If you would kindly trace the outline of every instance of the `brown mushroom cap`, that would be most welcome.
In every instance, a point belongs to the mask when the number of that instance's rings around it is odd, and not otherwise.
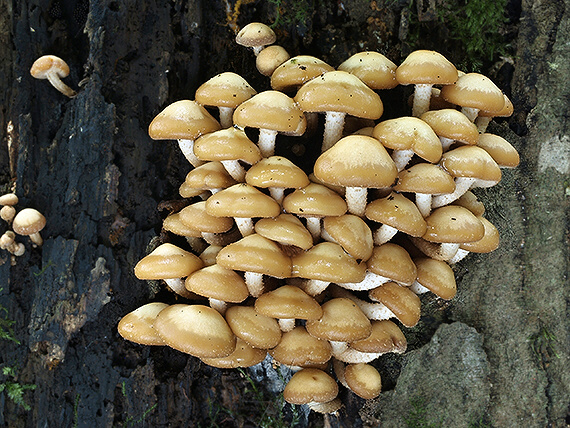
[[[289,381],[283,392],[284,399],[289,403],[293,404],[324,403],[334,400],[338,394],[338,384],[332,377],[322,370],[311,368],[305,368],[295,373]]]
[[[30,74],[37,79],[48,79],[55,88],[65,95],[71,98],[75,97],[77,93],[61,81],[61,79],[69,76],[70,70],[66,62],[57,56],[51,55],[46,55],[37,59],[33,64],[30,70]]]
[[[319,319],[322,315],[322,308],[315,299],[296,286],[288,285],[284,285],[272,291],[265,293],[256,299],[255,304],[255,309],[257,312],[270,317],[284,319]]]
[[[500,167],[512,168],[517,166],[521,160],[516,149],[506,140],[500,136],[488,133],[484,133],[479,135],[479,139],[476,145],[486,150]]]
[[[467,209],[463,207],[454,205],[449,205],[435,209],[426,219],[427,228],[423,237],[426,241],[444,243],[463,243],[477,241],[484,237],[484,227],[480,220]]]
[[[429,290],[442,299],[448,300],[454,297],[456,293],[456,284],[454,272],[450,266],[443,261],[429,258],[414,259],[418,271],[417,282]]]
[[[398,283],[406,285],[410,285],[415,281],[417,273],[416,267],[407,251],[402,246],[389,242],[379,246],[375,246],[373,250],[372,256],[368,259],[367,264],[368,270]]]
[[[194,101],[186,100],[182,100],[170,104],[155,117],[149,126],[149,137],[155,140],[172,139],[180,139],[195,140],[200,136],[220,129],[220,125],[217,120],[213,118],[205,108]]]
[[[417,50],[410,53],[398,67],[396,71],[396,78],[399,83],[403,85],[414,84],[442,84],[446,85],[454,83],[458,78],[457,70],[454,65],[438,52],[425,50]]]
[[[266,350],[253,347],[246,342],[239,338],[237,338],[235,351],[226,357],[212,358],[201,357],[201,361],[210,366],[220,368],[227,368],[250,367],[260,363],[264,360],[267,354]]]
[[[19,200],[19,199],[16,194],[12,193],[8,193],[1,196],[0,197],[0,205],[5,206],[13,206],[18,204]]]
[[[376,222],[388,225],[412,236],[421,236],[425,234],[427,224],[415,204],[404,196],[398,193],[393,192],[386,197],[375,200],[368,204],[366,208],[365,214],[367,218]]]
[[[233,227],[233,221],[231,218],[214,216],[208,213],[206,207],[206,201],[200,201],[183,208],[179,213],[180,220],[186,225],[191,228],[201,232],[214,233],[222,233],[227,231]]]
[[[483,225],[485,230],[483,238],[477,241],[461,243],[460,248],[470,252],[479,253],[486,253],[491,252],[498,248],[500,239],[499,233],[496,227],[489,221],[485,217],[477,216]]]
[[[347,209],[347,205],[343,198],[336,193],[325,186],[315,183],[311,183],[302,189],[298,189],[286,196],[283,201],[283,207],[286,212],[301,216],[313,216],[317,217],[332,216],[337,216],[345,214]]]
[[[453,205],[457,205],[462,206],[466,208],[472,212],[476,217],[482,216],[485,212],[485,207],[483,203],[479,201],[476,195],[472,191],[467,191],[459,198],[453,202]]]
[[[408,192],[434,195],[453,192],[455,188],[455,183],[452,176],[440,167],[436,165],[425,163],[418,163],[409,168],[402,171],[398,174],[398,183],[394,186],[394,190],[401,192]]]
[[[244,281],[239,274],[234,271],[215,264],[201,268],[194,272],[186,278],[185,283],[186,289],[201,296],[216,299],[225,302],[239,303],[245,300],[249,295],[248,289]]]
[[[162,229],[170,232],[179,236],[191,237],[198,238],[202,237],[202,233],[198,230],[189,226],[181,220],[180,212],[176,212],[168,215],[163,222]]]
[[[421,313],[421,303],[419,297],[408,288],[401,286],[394,282],[388,282],[374,289],[369,291],[369,297],[373,300],[382,303],[395,314],[399,321],[407,327],[413,327],[418,323]]]
[[[252,22],[244,26],[238,33],[235,40],[237,44],[247,47],[261,47],[273,44],[276,40],[276,36],[273,30],[265,24],[256,22]]]
[[[334,68],[318,58],[306,55],[300,55],[289,59],[279,66],[275,70],[271,76],[271,87],[275,90],[284,92],[288,92],[293,89],[297,89],[306,82],[321,75],[326,72],[335,70]]]
[[[175,304],[166,308],[159,313],[154,324],[155,329],[168,346],[180,351],[200,358],[204,357],[209,358],[229,356],[236,348],[236,338],[223,317],[218,311],[207,306],[199,305]]]
[[[137,263],[134,269],[135,276],[139,279],[165,279],[182,278],[201,268],[203,264],[202,260],[193,254],[169,243],[164,243],[159,246]]]
[[[336,217],[326,217],[323,221],[323,227],[325,232],[349,254],[355,259],[365,261],[369,259],[372,254],[373,248],[373,241],[372,232],[369,227],[363,219],[355,215],[349,214]]]
[[[281,340],[277,346],[269,351],[270,354],[277,362],[291,366],[306,367],[312,367],[323,364],[330,360],[331,356],[331,346],[329,342],[325,340],[317,338],[309,334],[303,326],[297,326],[292,330],[283,334]]]
[[[307,186],[310,182],[305,172],[291,161],[284,157],[280,156],[270,156],[259,161],[248,170],[245,177],[246,182],[254,187],[269,188],[273,187],[280,188],[301,188]]]
[[[466,144],[473,145],[477,143],[479,137],[479,133],[475,124],[468,119],[462,112],[454,109],[441,109],[427,112],[421,115],[421,120],[427,123],[435,132],[438,136]]]
[[[282,46],[276,45],[272,45],[265,48],[257,55],[256,60],[256,67],[261,74],[265,76],[271,76],[278,67],[289,59],[290,57],[289,53]]]
[[[487,77],[478,73],[466,73],[458,78],[454,84],[449,84],[443,87],[441,91],[442,98],[459,106],[473,108],[480,110],[484,110],[488,112],[499,111],[504,107],[505,100],[502,91]]]
[[[364,363],[359,363],[357,364],[350,364],[346,366],[344,373],[344,378],[350,390],[360,397],[366,399],[371,399],[377,397],[381,392],[381,378],[377,369],[372,365]]]
[[[345,252],[339,244],[328,242],[323,242],[314,246],[308,250],[293,257],[292,260],[292,276],[301,278],[314,279],[332,282],[359,282],[364,279],[366,267],[365,263],[358,263],[355,259]]]
[[[260,235],[271,240],[287,246],[294,246],[306,250],[313,246],[313,237],[297,217],[291,214],[281,214],[274,218],[266,218],[258,220],[255,224],[255,232]]]
[[[242,76],[232,72],[223,72],[213,77],[205,82],[196,90],[195,99],[199,104],[206,106],[210,106],[235,108],[243,102],[252,97],[256,92]]]
[[[231,127],[232,128],[223,129],[206,134],[196,140],[194,146],[194,153],[200,159],[206,161],[215,161],[238,160],[244,161],[248,164],[254,164],[260,160],[261,156],[259,148],[247,137],[246,133],[242,130]]]
[[[358,351],[368,353],[389,353],[387,352],[404,353],[407,347],[407,342],[406,338],[399,327],[393,322],[389,320],[375,320],[371,322],[372,329],[371,334],[366,338],[352,342],[351,341],[350,347]]]
[[[216,193],[208,198],[206,202],[206,209],[209,214],[218,217],[237,217],[241,218],[264,217],[275,217],[280,214],[281,208],[274,199],[255,188],[245,183],[240,183]]]
[[[311,320],[307,321],[306,326],[307,331],[312,335],[319,338],[332,341],[347,342],[351,342],[365,338],[369,336],[371,332],[371,326],[370,321],[352,300],[345,298],[335,298],[326,302],[322,305],[323,315],[319,320]]]
[[[398,85],[396,78],[396,73],[397,65],[380,53],[371,51],[357,53],[351,56],[337,67],[338,70],[345,71],[355,75],[372,89],[391,89]]]
[[[167,304],[159,302],[152,302],[142,306],[127,314],[120,320],[117,328],[119,333],[124,339],[137,343],[145,345],[165,345],[164,340],[158,334],[154,328],[155,319],[162,310],[168,307]]]
[[[262,349],[271,349],[278,345],[281,339],[282,333],[276,318],[268,317],[258,313],[253,306],[245,306],[237,305],[227,309],[225,316],[227,322],[234,334],[254,347]]]
[[[14,232],[20,235],[27,236],[32,235],[41,231],[45,227],[46,223],[46,219],[40,212],[35,209],[31,208],[25,208],[20,210],[13,219],[12,228]]]
[[[444,153],[440,163],[443,168],[455,177],[469,177],[488,182],[495,183],[499,182],[501,178],[501,172],[499,167],[490,154],[480,147],[476,146],[462,146]]]
[[[208,162],[193,169],[188,173],[183,184],[180,186],[179,191],[180,195],[184,198],[189,198],[200,194],[207,190],[214,190],[227,188],[237,183],[233,178],[232,178],[224,167],[220,162],[214,161],[212,162]]]

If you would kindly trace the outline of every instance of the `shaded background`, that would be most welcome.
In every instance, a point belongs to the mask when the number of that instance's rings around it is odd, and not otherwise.
[[[0,255],[0,313],[5,338],[0,341],[1,384],[24,387],[21,403],[0,392],[0,425],[12,427],[197,426],[343,426],[564,427],[570,424],[568,221],[570,157],[567,115],[569,103],[569,1],[350,0],[192,1],[0,0],[0,190],[17,192],[21,207],[36,207],[49,218],[42,249],[29,249],[13,266],[6,252]],[[312,54],[335,66],[359,50],[377,50],[398,64],[413,48],[437,49],[465,71],[483,71],[510,96],[516,109],[512,119],[496,123],[490,130],[505,137],[521,152],[522,162],[516,170],[506,172],[500,185],[477,193],[487,207],[486,217],[500,229],[502,240],[500,249],[489,255],[472,255],[457,266],[458,296],[448,304],[423,296],[424,317],[418,326],[405,330],[411,350],[403,356],[386,356],[375,363],[384,378],[384,393],[368,403],[342,390],[345,406],[338,415],[325,418],[285,405],[277,392],[279,380],[264,367],[244,371],[216,370],[174,350],[139,346],[122,340],[115,331],[119,319],[126,313],[152,300],[174,301],[160,286],[137,280],[131,271],[153,238],[160,234],[161,220],[176,203],[177,188],[190,168],[174,143],[150,141],[146,131],[149,123],[169,102],[192,97],[199,84],[223,70],[240,73],[259,91],[268,88],[268,80],[255,71],[253,53],[233,43],[236,30],[252,20],[273,24],[279,41],[292,55]],[[51,53],[66,59],[71,69],[68,84],[81,90],[71,101],[48,85],[30,78],[29,69],[35,58]],[[384,95],[385,118],[405,114],[409,88],[399,88]],[[282,150],[300,164],[311,164],[306,157],[295,158],[285,145]]]

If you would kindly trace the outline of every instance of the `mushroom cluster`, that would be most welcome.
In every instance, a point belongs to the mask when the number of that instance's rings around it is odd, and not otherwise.
[[[264,24],[246,25],[236,40],[255,49],[257,68],[270,79],[271,89],[257,93],[240,75],[226,71],[198,87],[195,101],[181,100],[167,107],[150,123],[149,134],[154,139],[178,140],[187,159],[193,166],[178,190],[188,205],[164,219],[163,230],[184,239],[184,246],[165,241],[136,264],[135,276],[144,280],[161,280],[181,298],[173,305],[151,302],[122,317],[117,329],[124,338],[144,345],[167,345],[217,368],[251,367],[270,356],[274,362],[297,370],[282,393],[288,403],[307,404],[314,410],[327,413],[339,410],[338,382],[366,400],[378,396],[381,390],[381,375],[371,363],[384,353],[403,353],[408,345],[401,328],[415,327],[421,317],[421,294],[428,292],[447,301],[457,293],[453,266],[470,252],[488,253],[498,247],[499,231],[483,216],[484,208],[470,188],[495,186],[501,178],[501,169],[518,165],[518,153],[504,138],[484,132],[489,117],[504,115],[508,100],[487,77],[474,73],[462,73],[438,52],[413,51],[399,67],[378,52],[359,52],[335,68],[310,55],[290,58]],[[380,94],[399,85],[414,85],[413,115],[380,121],[383,108]],[[283,135],[299,140],[298,146],[317,153],[307,172],[285,156],[275,154]],[[316,150],[309,146],[319,140]],[[318,113],[326,114],[319,123]]]
[[[22,256],[25,252],[25,245],[21,242],[16,241],[17,235],[24,236],[28,236],[34,247],[41,246],[44,242],[39,232],[46,226],[46,218],[38,210],[31,208],[24,208],[19,211],[15,207],[19,203],[19,199],[15,193],[8,193],[0,196],[0,218],[7,224],[8,228],[0,237],[0,248],[9,252],[12,256],[12,264],[16,263],[14,257]]]

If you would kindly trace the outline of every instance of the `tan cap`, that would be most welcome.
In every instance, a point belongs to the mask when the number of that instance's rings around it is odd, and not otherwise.
[[[497,229],[490,221],[483,217],[479,216],[478,218],[483,225],[485,230],[483,238],[477,241],[463,243],[460,245],[460,249],[476,253],[488,253],[493,251],[498,248],[500,239],[499,233]]]
[[[158,315],[154,324],[155,329],[168,346],[180,351],[200,358],[205,357],[224,357],[229,355],[235,350],[236,338],[223,317],[218,311],[207,306],[199,305],[176,304],[163,309]]]
[[[264,360],[267,354],[267,351],[263,349],[254,348],[246,342],[239,338],[237,338],[235,351],[226,357],[212,358],[208,358],[204,357],[200,358],[201,361],[210,366],[220,368],[224,368],[228,369],[242,367],[250,367],[260,363]]]
[[[276,45],[272,45],[265,48],[257,55],[256,60],[256,67],[261,74],[265,76],[271,76],[274,71],[282,64],[287,61],[290,57],[289,53],[282,46]]]
[[[224,107],[235,108],[242,103],[257,93],[245,79],[239,75],[233,72],[223,72],[211,78],[198,87],[195,96],[195,100],[200,104],[206,106]]]
[[[387,282],[379,287],[369,291],[369,296],[371,300],[379,302],[383,304],[391,310],[401,323],[407,327],[413,327],[418,323],[421,313],[421,303],[419,297],[408,288],[400,285],[394,282]]]
[[[179,191],[180,195],[184,198],[189,198],[200,195],[202,193],[207,190],[218,190],[226,188],[236,184],[236,182],[229,174],[222,164],[216,160],[212,162],[208,162],[193,169],[188,173],[183,184],[180,186]]]
[[[456,285],[455,276],[453,270],[446,262],[429,258],[414,259],[418,271],[417,282],[430,291],[442,299],[448,300],[454,297],[456,293]]]
[[[290,285],[283,285],[275,290],[265,293],[256,299],[255,304],[255,308],[258,313],[275,318],[284,319],[319,319],[322,315],[322,309],[318,302],[298,287]]]
[[[276,319],[262,315],[255,311],[254,306],[246,306],[236,305],[227,309],[225,316],[227,322],[234,334],[254,347],[262,349],[271,349],[278,345],[281,339],[282,332]]]
[[[182,100],[170,104],[155,117],[149,126],[149,135],[153,140],[178,139],[194,140],[202,135],[220,129],[220,124],[209,114],[205,108],[194,101],[186,100]]]
[[[454,191],[455,187],[455,183],[452,176],[438,165],[423,163],[418,163],[409,168],[402,171],[398,174],[398,183],[394,186],[394,190],[401,192],[406,192],[426,194],[435,194],[450,193]]]
[[[487,151],[499,166],[499,167],[510,168],[516,167],[521,160],[517,151],[507,140],[500,136],[488,133],[484,133],[479,135],[479,139],[476,145]]]
[[[318,320],[309,320],[306,324],[306,328],[310,335],[323,339],[341,342],[351,342],[365,338],[369,336],[371,332],[371,326],[370,321],[352,300],[345,298],[334,298],[322,304],[323,316]]]
[[[244,218],[259,217],[275,217],[280,214],[281,208],[275,200],[252,186],[245,183],[240,183],[223,190],[211,196],[206,200],[206,209],[209,214],[220,217],[240,217]]]
[[[442,167],[454,177],[470,177],[491,184],[495,184],[499,182],[501,178],[501,172],[499,167],[491,155],[482,148],[477,146],[462,146],[447,152],[443,155],[440,163]]]
[[[201,268],[186,278],[185,283],[186,289],[201,296],[218,300],[225,302],[238,303],[242,302],[249,296],[249,292],[245,283],[242,277],[234,271],[215,264]]]
[[[145,345],[165,345],[164,340],[159,336],[154,328],[154,322],[159,313],[169,305],[159,302],[151,302],[136,309],[123,317],[118,324],[118,333],[125,339],[137,343]]]
[[[209,214],[206,209],[206,201],[201,201],[192,204],[182,209],[179,213],[180,220],[190,228],[208,233],[222,233],[227,231],[232,228],[233,224],[234,224],[232,219],[227,217],[217,217]]]
[[[414,84],[452,84],[458,79],[458,75],[456,67],[442,55],[438,52],[426,50],[417,50],[410,53],[402,63],[398,67],[396,71],[396,78],[399,83],[403,85]]]
[[[380,53],[372,51],[366,51],[354,54],[338,66],[337,69],[348,72],[356,76],[372,89],[390,89],[395,87],[399,84],[396,78],[396,73],[397,65]]]
[[[257,56],[264,46],[273,44],[276,40],[276,36],[273,30],[265,24],[256,22],[252,22],[244,26],[238,33],[235,40],[237,44],[247,47],[253,48]]]
[[[321,75],[326,72],[332,71],[335,69],[320,59],[313,56],[301,55],[289,59],[278,67],[271,76],[271,87],[275,90],[286,92],[292,92],[292,90],[296,90],[305,83],[310,80]]]
[[[365,261],[369,259],[372,254],[373,246],[373,241],[372,232],[369,227],[363,219],[355,215],[349,214],[336,217],[326,217],[323,221],[324,232],[331,238],[333,242],[340,244],[343,249],[355,259]],[[325,235],[325,239],[329,240]]]
[[[347,209],[346,203],[343,198],[326,186],[314,183],[311,183],[302,189],[298,189],[286,196],[283,201],[283,207],[287,213],[295,214],[301,217],[310,216],[318,217],[331,216],[336,216],[345,214]]]
[[[283,191],[287,188],[302,188],[306,186],[310,183],[309,179],[306,174],[302,169],[286,158],[281,156],[270,156],[259,161],[248,170],[245,177],[245,181],[252,186],[263,188],[269,188],[273,198],[279,202],[283,199]]]
[[[25,236],[29,236],[34,244],[40,246],[43,244],[43,240],[40,235],[39,232],[44,229],[46,222],[45,216],[35,209],[31,208],[24,208],[15,215],[12,221],[12,229],[17,234]]]
[[[294,246],[306,250],[313,246],[313,237],[298,218],[291,214],[284,213],[274,218],[267,218],[261,219],[256,222],[254,227],[256,233],[280,244],[286,246]],[[288,251],[285,247],[284,250]]]
[[[311,368],[305,368],[295,373],[287,384],[283,392],[283,397],[288,403],[295,404],[324,403],[333,401],[338,394],[338,384],[332,377],[322,370]]]
[[[182,278],[201,268],[203,264],[202,260],[193,254],[169,243],[164,243],[159,246],[137,263],[134,269],[135,276],[139,279],[151,280],[164,279]]]
[[[310,335],[303,326],[297,326],[292,330],[283,334],[281,340],[277,346],[268,352],[278,362],[289,366],[306,367],[315,367],[327,362],[332,356],[330,343],[326,340],[320,339]]]
[[[454,205],[449,205],[435,209],[426,219],[427,228],[425,234],[421,237],[427,241],[442,243],[463,243],[477,241],[484,237],[484,227],[480,220],[467,209],[463,207]]]
[[[402,247],[396,244],[388,242],[379,246],[375,246],[371,257],[367,262],[367,267],[369,271],[401,284],[410,285],[415,281],[417,273],[416,267],[407,251]]]
[[[48,79],[51,84],[59,91],[65,95],[71,98],[75,97],[78,93],[61,81],[61,78],[65,78],[69,75],[70,71],[69,67],[65,61],[58,57],[53,55],[46,55],[37,59],[33,64],[30,70],[31,76],[37,79]]]
[[[435,132],[438,136],[450,140],[459,142],[459,143],[472,145],[476,144],[479,137],[479,133],[475,124],[468,119],[462,112],[454,109],[441,109],[427,112],[421,115],[421,120],[427,123]],[[447,143],[446,148],[450,145]]]
[[[195,141],[194,148],[194,152],[199,159],[206,161],[216,161],[239,160],[251,165],[256,163],[262,158],[258,147],[249,139],[244,131],[233,127],[212,132],[202,136]]]
[[[390,226],[400,231],[412,236],[423,236],[426,230],[426,223],[416,205],[410,200],[401,194],[394,192],[383,198],[377,199],[368,204],[366,208],[365,214],[368,219]]]
[[[398,353],[404,353],[407,347],[407,342],[406,338],[399,327],[393,322],[389,320],[375,320],[371,322],[372,329],[369,337],[352,342],[350,347],[361,352],[372,353],[387,353],[391,352]]]
[[[375,398],[381,393],[381,378],[377,369],[371,365],[366,363],[348,364],[344,372],[344,378],[350,390],[360,397],[368,400]]]

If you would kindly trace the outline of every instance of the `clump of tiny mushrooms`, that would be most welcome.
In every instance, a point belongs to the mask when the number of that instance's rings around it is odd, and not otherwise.
[[[271,77],[271,89],[257,93],[242,77],[230,72],[212,78],[218,102],[179,101],[175,110],[167,106],[150,125],[151,137],[191,141],[193,166],[179,192],[189,205],[165,218],[164,229],[189,241],[184,248],[165,241],[134,267],[138,279],[161,280],[182,298],[174,306],[152,301],[123,317],[117,329],[124,338],[144,345],[166,345],[196,357],[214,367],[229,368],[253,366],[269,356],[277,363],[296,370],[283,392],[285,401],[328,414],[341,408],[338,383],[367,400],[381,394],[381,377],[372,362],[384,353],[403,353],[408,345],[401,328],[415,327],[421,316],[421,295],[427,292],[447,301],[457,294],[453,266],[470,252],[488,253],[498,247],[499,232],[484,216],[484,206],[469,189],[498,184],[502,169],[518,165],[518,152],[504,139],[474,125],[479,111],[487,118],[501,114],[507,97],[485,76],[458,72],[453,64],[435,51],[414,51],[399,67],[378,52],[360,52],[335,69],[317,58],[305,56],[290,58],[282,48],[265,56],[263,46],[274,41],[262,24],[254,24],[256,31],[248,31],[247,46],[254,47],[257,59],[263,58],[263,74]],[[309,171],[303,171],[290,159],[274,154],[282,133],[297,138],[302,146],[319,140],[318,112],[326,115],[322,151]],[[413,115],[382,121],[381,92],[399,85],[414,85]],[[359,131],[346,135],[344,124],[347,117],[362,123]],[[205,99],[206,90],[202,86],[197,95]],[[224,117],[222,126],[214,116]]]

